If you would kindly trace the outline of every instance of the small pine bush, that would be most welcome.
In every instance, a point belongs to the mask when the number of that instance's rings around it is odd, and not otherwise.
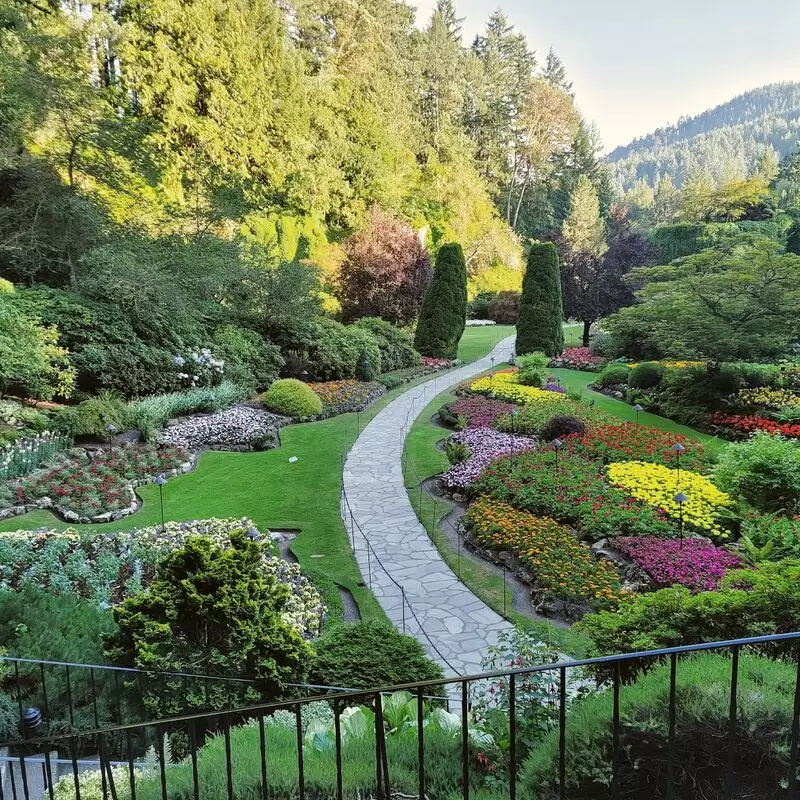
[[[575,434],[584,434],[586,431],[586,424],[580,419],[574,416],[566,415],[557,415],[552,417],[543,425],[538,434],[540,439],[545,442],[550,442],[557,438],[562,438],[568,435]]]
[[[323,406],[321,399],[304,383],[296,379],[290,378],[275,381],[263,396],[263,402],[266,408],[275,413],[295,418],[311,417],[321,414]]]
[[[522,354],[540,351],[554,358],[562,352],[564,344],[562,295],[558,259],[555,247],[552,243],[535,243],[531,245],[519,304],[517,327],[516,352]]]
[[[642,389],[649,389],[657,386],[660,382],[666,370],[664,366],[660,364],[652,362],[642,362],[630,371],[628,378],[628,385],[633,388]]]
[[[610,364],[601,371],[597,376],[594,383],[603,388],[610,386],[622,384],[627,384],[631,369],[623,364]]]
[[[454,359],[457,357],[458,345],[465,328],[467,302],[466,267],[462,248],[458,243],[443,244],[437,255],[436,266],[433,278],[424,299],[415,335],[415,347],[418,352],[427,357]]]

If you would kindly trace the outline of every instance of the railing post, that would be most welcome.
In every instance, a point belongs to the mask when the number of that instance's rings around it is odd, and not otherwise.
[[[401,586],[401,594],[402,616],[402,631],[404,635],[406,632],[405,606],[406,602],[405,591],[403,586]]]
[[[611,792],[612,800],[616,799],[618,787],[617,780],[617,774],[619,754],[620,734],[620,693],[621,673],[620,664],[617,660],[614,667],[613,688],[613,713],[612,746],[612,775]]]
[[[340,704],[338,700],[334,700],[333,703],[335,742],[336,787],[336,800],[343,800],[343,785],[342,762],[342,740],[341,733]]]
[[[516,800],[516,775],[517,771],[516,752],[516,674],[512,673],[509,679],[509,738],[510,742],[509,751],[509,794],[510,800]]]
[[[469,800],[469,737],[468,724],[469,720],[468,716],[469,712],[468,707],[468,688],[466,680],[461,680],[461,694],[462,712],[461,716],[462,738],[462,794],[463,800]]]
[[[304,769],[303,746],[303,737],[301,711],[301,707],[298,703],[295,707],[297,756],[298,764],[298,792],[299,800],[305,800],[305,786]]]
[[[420,799],[425,798],[426,794],[425,764],[424,747],[424,711],[423,688],[417,688],[417,724],[418,746],[418,793]]]
[[[560,800],[565,800],[566,794],[566,667],[562,666],[559,671],[559,782],[559,796]]]
[[[677,654],[673,653],[670,656],[670,678],[669,701],[668,755],[667,786],[667,800],[673,800],[674,796],[674,771],[675,749],[676,707],[676,684],[677,662]]]
[[[732,800],[735,783],[734,770],[736,761],[735,757],[737,740],[737,704],[739,660],[739,647],[734,645],[732,649],[731,686],[730,691],[728,761],[726,787],[726,794],[727,800]]]
[[[799,757],[800,741],[800,648],[796,648],[798,665],[795,691],[793,715],[790,744],[790,761],[788,781],[788,800],[797,800],[798,794],[798,787],[797,774]]]

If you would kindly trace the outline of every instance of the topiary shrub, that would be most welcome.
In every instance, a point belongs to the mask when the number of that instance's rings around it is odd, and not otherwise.
[[[289,378],[275,381],[263,396],[262,400],[266,408],[275,413],[295,418],[318,416],[322,411],[323,406],[320,397],[308,386],[297,379]]]
[[[388,624],[375,621],[363,621],[353,625],[340,625],[329,630],[313,644],[317,655],[311,662],[309,680],[314,684],[359,689],[441,679],[443,675],[441,668],[427,657],[423,647],[416,639],[402,634]]]
[[[555,245],[551,243],[533,243],[530,250],[520,298],[517,323],[516,353],[522,354],[542,351],[551,358],[561,354],[564,345],[562,293],[559,266]]]
[[[417,325],[415,339],[415,348],[421,354],[428,357],[453,359],[457,357],[458,345],[465,328],[466,318],[467,293],[466,266],[461,245],[454,243],[447,243],[439,249],[433,278],[425,296]]]
[[[631,370],[625,364],[610,364],[601,371],[595,379],[595,384],[602,388],[606,388],[614,385],[627,384]]]
[[[747,441],[728,445],[721,453],[714,471],[714,480],[720,488],[731,494],[742,498],[756,508],[773,511],[784,510],[794,512],[800,510],[800,446],[797,442],[764,432],[757,432]]]
[[[578,434],[583,435],[586,431],[586,424],[580,419],[574,416],[566,415],[557,415],[550,418],[541,428],[538,435],[543,441],[550,442],[557,438],[559,439],[572,434]]]
[[[788,744],[791,737],[796,669],[791,665],[741,653],[739,665],[738,718],[732,777],[728,767],[731,660],[721,655],[704,654],[680,659],[676,675],[677,724],[674,741],[674,800],[723,800],[729,776],[743,792],[733,797],[777,798],[784,795],[780,787],[788,771]],[[520,771],[519,795],[540,800],[606,800],[610,793],[614,749],[613,696],[609,691],[576,702],[569,710],[566,727],[566,783],[564,795],[559,792],[559,729],[552,730],[532,752]],[[666,787],[668,778],[670,666],[663,665],[621,690],[619,701],[620,723],[615,782],[620,797],[641,800],[664,797],[658,787]]]
[[[130,417],[127,406],[121,398],[109,392],[103,392],[97,397],[88,399],[74,406],[64,408],[55,417],[54,421],[56,429],[72,438],[87,437],[107,441],[130,425]]]
[[[649,389],[657,386],[660,382],[666,370],[663,365],[653,362],[642,362],[634,368],[630,370],[628,377],[628,385],[633,388],[642,389]]]

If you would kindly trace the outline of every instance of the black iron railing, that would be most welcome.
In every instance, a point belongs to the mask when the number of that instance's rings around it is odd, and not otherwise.
[[[594,792],[591,797],[640,797],[621,784],[627,721],[620,710],[631,686],[624,676],[658,665],[664,681],[664,747],[639,755],[638,769],[646,768],[649,757],[659,761],[658,782],[649,787],[649,797],[679,800],[703,796],[716,798],[765,797],[798,800],[798,740],[800,736],[800,670],[797,659],[800,632],[709,643],[543,665],[394,687],[328,695],[321,699],[333,709],[329,746],[318,744],[303,711],[321,696],[213,713],[183,715],[174,718],[7,743],[7,763],[15,765],[13,781],[6,770],[0,800],[31,800],[35,795],[32,785],[53,800],[53,786],[59,775],[77,800],[81,800],[82,776],[87,760],[99,770],[103,800],[218,800],[242,797],[350,800],[355,797],[388,799],[400,795],[431,799],[461,797],[577,800],[584,797],[571,775],[576,762],[570,716],[591,700],[579,697],[591,674],[600,680],[607,702],[609,739],[607,794]],[[739,793],[737,751],[742,736],[752,734],[752,718],[740,719],[740,710],[749,699],[740,695],[741,664],[763,651],[780,654],[791,680],[786,681],[785,741],[774,743],[781,756],[770,768],[771,791]],[[727,658],[723,733],[715,743],[719,785],[698,795],[679,781],[684,765],[679,762],[677,733],[687,710],[680,673],[694,654],[713,651]],[[504,747],[503,775],[486,782],[481,774],[480,743],[475,744],[473,715],[481,688],[500,683],[506,687],[507,742]],[[530,776],[521,772],[521,761],[532,745],[519,737],[520,725],[532,702],[546,704],[552,709],[552,727],[541,744],[552,749],[552,771],[539,790],[531,791]],[[456,724],[448,740],[427,725],[425,695],[443,684],[460,697]],[[409,691],[413,717],[401,736],[393,726],[391,701],[386,692]],[[349,705],[365,702],[369,698],[368,731],[352,732]],[[544,698],[531,701],[527,688],[537,675],[551,688]],[[169,759],[169,742],[173,742],[173,763]],[[207,730],[221,731],[210,739]],[[145,753],[152,747],[148,768]]]

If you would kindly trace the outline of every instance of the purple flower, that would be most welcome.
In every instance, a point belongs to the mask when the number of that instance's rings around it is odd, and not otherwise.
[[[566,393],[565,388],[555,383],[546,383],[543,387],[544,390],[563,394]]]
[[[466,488],[479,478],[484,469],[493,461],[513,453],[523,452],[533,448],[533,442],[529,438],[502,433],[489,428],[469,428],[451,436],[449,440],[465,445],[471,453],[470,458],[452,467],[441,478],[447,489]]]

